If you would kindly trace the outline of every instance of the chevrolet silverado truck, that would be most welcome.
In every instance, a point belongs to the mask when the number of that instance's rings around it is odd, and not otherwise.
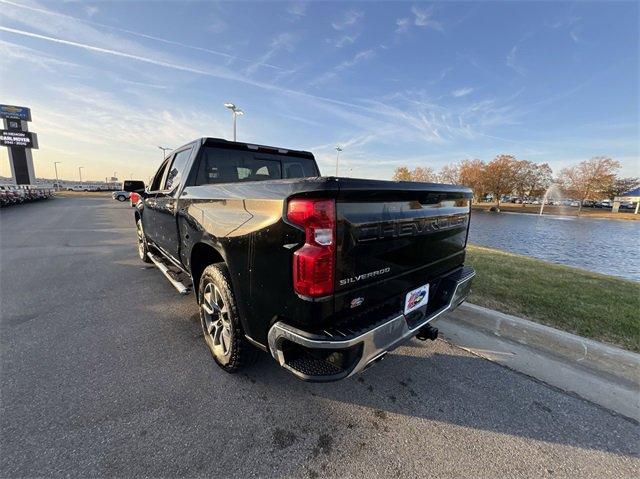
[[[278,364],[299,378],[308,381],[333,381],[356,374],[384,357],[390,351],[414,336],[424,340],[438,337],[432,322],[462,303],[469,293],[474,270],[464,265],[470,215],[471,190],[461,186],[321,176],[313,155],[307,152],[202,137],[169,153],[147,187],[140,181],[125,181],[124,190],[141,194],[135,210],[139,259],[156,265],[181,294],[196,293],[204,339],[216,363],[225,371],[233,373],[250,364],[260,349],[271,354]]]

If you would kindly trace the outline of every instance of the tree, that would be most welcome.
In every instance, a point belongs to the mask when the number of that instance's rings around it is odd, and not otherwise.
[[[607,157],[600,156],[582,162],[577,165],[563,169],[561,172],[560,178],[565,188],[579,203],[578,215],[580,215],[583,202],[587,200],[595,200],[609,192],[614,184],[616,177],[616,173],[620,166],[619,162]]]
[[[518,161],[513,155],[499,155],[493,160],[487,164],[484,174],[485,184],[487,191],[493,194],[497,201],[499,207],[501,196],[511,193],[514,189],[516,182],[518,167]]]
[[[538,164],[524,160],[518,161],[516,160],[514,164],[515,171],[514,184],[513,190],[517,193],[519,197],[523,199],[528,196],[542,196],[552,182],[552,171],[548,164]],[[522,207],[526,206],[523,200]]]
[[[484,197],[487,191],[485,187],[484,172],[486,166],[484,162],[478,159],[472,160],[465,160],[460,163],[459,170],[459,183],[472,189],[473,191],[473,198],[475,202],[477,202]]]
[[[530,185],[532,182],[532,177],[534,173],[534,163],[525,160],[515,161],[514,167],[515,169],[514,190],[520,198],[524,200],[525,196],[529,196]],[[525,203],[523,200],[520,206],[525,207]]]
[[[537,164],[534,163],[533,173],[529,187],[529,196],[542,196],[553,183],[553,172],[551,168],[547,163]]]
[[[407,167],[403,166],[395,169],[393,179],[397,181],[404,181],[427,182],[435,182],[437,177],[431,168],[427,167],[417,167],[410,171]]]
[[[634,189],[640,186],[640,178],[634,177],[630,177],[626,178],[616,178],[613,183],[610,189],[605,193],[606,198],[612,199],[617,196],[621,196],[625,193]]]
[[[453,163],[452,164],[443,166],[441,170],[439,175],[439,179],[442,183],[453,184],[460,184],[460,165]]]
[[[411,181],[411,174],[409,170],[406,166],[400,166],[402,167],[397,167],[394,172],[393,179],[393,180],[400,181]]]
[[[411,173],[411,181],[420,182],[435,182],[437,178],[434,172],[431,168],[427,167],[416,167]]]

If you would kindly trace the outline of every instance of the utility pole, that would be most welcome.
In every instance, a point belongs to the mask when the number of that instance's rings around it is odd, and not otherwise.
[[[57,164],[61,163],[60,161],[56,161],[55,163],[54,161],[54,165],[56,180],[56,188],[54,189],[59,190],[60,188],[60,187],[58,175],[57,168]]]
[[[84,168],[83,166],[79,166],[78,168],[79,174],[79,180],[82,185],[82,169]]]
[[[229,109],[232,112],[233,116],[233,140],[235,143],[237,136],[236,134],[237,130],[237,116],[239,116],[244,115],[244,111],[236,106],[235,104],[228,102],[224,104],[225,108]]]
[[[339,155],[342,150],[343,152],[343,150],[339,145],[335,147],[336,153],[337,151],[336,158],[336,176],[338,176],[339,166]]]

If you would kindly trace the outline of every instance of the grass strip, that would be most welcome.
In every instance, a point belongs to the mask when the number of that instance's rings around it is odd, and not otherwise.
[[[467,264],[475,268],[477,275],[474,280],[470,302],[600,341],[611,343],[632,351],[640,352],[640,283],[617,278],[484,247],[469,245],[467,252]]]

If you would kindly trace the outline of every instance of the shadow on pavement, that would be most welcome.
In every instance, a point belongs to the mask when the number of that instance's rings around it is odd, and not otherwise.
[[[434,347],[412,340],[410,349],[406,346],[387,356],[385,360],[360,375],[340,382],[324,384],[301,383],[282,370],[265,354],[263,360],[248,374],[268,387],[272,395],[287,398],[296,390],[305,390],[313,396],[372,409],[380,424],[393,420],[391,414],[396,414],[527,438],[627,456],[639,456],[638,427],[632,421],[618,416],[579,398],[564,393],[525,376],[480,358],[471,356],[444,342],[438,342],[439,349],[444,349],[447,354],[428,352]],[[603,429],[595,423],[585,422],[585,416],[600,416],[604,414],[622,422],[627,430],[635,430],[635,437],[626,442],[613,440],[621,431]],[[413,355],[417,349],[422,355]]]

